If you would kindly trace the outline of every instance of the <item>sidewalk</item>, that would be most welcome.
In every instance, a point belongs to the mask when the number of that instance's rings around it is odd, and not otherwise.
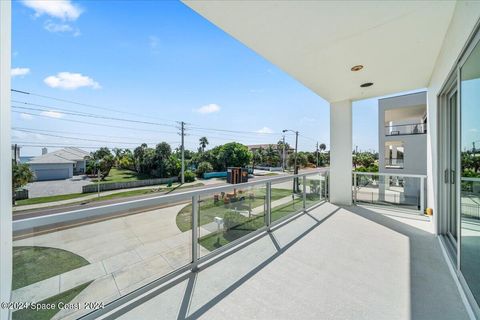
[[[15,212],[20,211],[26,211],[35,209],[39,209],[78,203],[81,202],[99,197],[98,193],[88,193],[84,195],[86,196],[63,200],[43,203],[28,205],[16,206],[11,209]],[[100,197],[125,192],[137,190],[160,189],[166,188],[165,184],[157,185],[141,187],[115,190],[100,192]],[[195,182],[187,183],[183,184],[182,187],[203,183],[204,186],[210,184],[203,181],[193,181]],[[180,186],[180,184],[177,183],[172,185],[172,188]]]

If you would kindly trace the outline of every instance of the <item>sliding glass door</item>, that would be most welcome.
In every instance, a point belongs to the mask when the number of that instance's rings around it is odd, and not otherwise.
[[[461,236],[460,243],[460,270],[476,301],[480,305],[480,45],[478,41],[460,67],[460,129],[461,170],[460,177],[460,203],[461,227],[460,232]]]

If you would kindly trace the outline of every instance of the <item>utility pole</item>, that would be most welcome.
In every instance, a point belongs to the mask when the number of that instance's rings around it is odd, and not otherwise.
[[[319,163],[319,144],[317,141],[316,146],[316,153],[317,157],[316,166],[318,169]]]
[[[289,129],[285,129],[281,132],[284,133],[288,131],[295,133],[296,137],[295,144],[295,148],[294,167],[294,175],[297,175],[298,173],[297,161],[298,149],[298,139],[299,133],[300,132]],[[293,192],[295,193],[299,189],[298,186],[298,178],[294,178]]]
[[[184,152],[184,145],[185,127],[185,122],[181,121],[181,162],[181,184],[184,184],[185,182],[184,173],[185,169]]]
[[[286,150],[285,139],[285,135],[283,135],[283,146],[282,161],[283,171],[287,170],[286,169]]]

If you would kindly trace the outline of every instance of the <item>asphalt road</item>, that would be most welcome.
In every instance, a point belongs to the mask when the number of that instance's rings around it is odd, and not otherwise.
[[[183,192],[187,192],[195,190],[213,187],[217,186],[226,185],[226,182],[220,182],[217,184],[213,184],[205,186],[194,187],[186,189],[181,189],[177,191],[173,191],[135,196],[99,201],[76,203],[69,205],[63,205],[55,207],[36,209],[17,211],[14,212],[13,217],[13,221],[24,219],[72,211],[77,210],[102,206],[119,203],[127,201],[157,197],[160,195]],[[248,180],[250,181],[259,181],[271,178],[273,176],[256,176]],[[323,172],[329,169],[327,168],[322,168],[318,169],[309,169],[301,170],[300,173],[314,171]],[[150,210],[155,208],[144,208],[142,211]]]

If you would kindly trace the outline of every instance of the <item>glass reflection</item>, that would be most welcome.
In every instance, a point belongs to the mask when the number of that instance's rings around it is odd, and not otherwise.
[[[477,115],[480,110],[480,45],[477,45],[462,68],[461,73],[461,184],[461,253],[460,257],[461,265],[461,270],[478,304],[480,301],[480,274],[479,270],[480,262],[480,116]]]

